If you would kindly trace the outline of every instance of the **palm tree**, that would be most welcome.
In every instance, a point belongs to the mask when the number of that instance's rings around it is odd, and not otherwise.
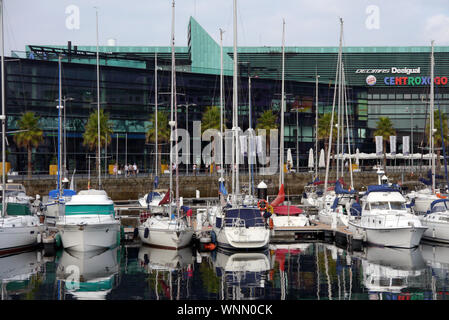
[[[90,115],[87,122],[83,136],[83,145],[87,146],[91,150],[95,149],[96,153],[96,167],[98,171],[98,164],[100,160],[98,152],[98,112],[94,110]],[[109,114],[107,113],[105,114],[103,110],[100,110],[100,148],[110,144],[111,140],[112,129],[112,125],[109,121]],[[96,174],[100,174],[99,172]]]
[[[329,113],[322,114],[318,120],[318,139],[324,141],[324,148],[326,157],[328,156],[327,155],[329,144],[330,129],[331,123],[332,114],[330,111]],[[333,131],[332,144],[336,141],[337,135],[336,136],[334,129]],[[337,116],[335,112],[334,111],[334,118],[335,120]],[[335,163],[335,157],[332,162]],[[333,151],[331,157],[334,153]]]
[[[390,119],[391,118],[385,117],[380,117],[376,124],[376,129],[378,129],[374,132],[374,136],[382,136],[383,144],[383,149],[384,157],[383,162],[384,170],[386,173],[386,145],[390,138],[388,137],[396,135],[396,132]]]
[[[217,106],[208,106],[202,116],[201,129],[201,130],[203,134],[206,130],[211,129],[220,130],[220,108]],[[211,137],[212,147],[212,157],[213,161],[211,165],[212,165],[212,168],[215,168],[215,140],[214,136]]]
[[[437,149],[437,171],[440,171],[441,166],[440,159],[440,155],[441,151],[442,150],[438,149],[442,147],[442,143],[441,128],[439,111],[435,109],[434,114],[434,129],[436,130],[434,136],[434,144]],[[448,144],[448,135],[449,133],[447,116],[443,113],[441,113],[441,117],[443,124],[443,137],[445,137],[445,146],[449,145]],[[426,126],[426,134],[428,140],[429,138],[430,124],[430,120],[429,120]]]
[[[29,111],[29,112],[24,113],[18,121],[18,126],[20,131],[14,136],[14,140],[18,147],[26,147],[28,155],[27,159],[28,163],[28,178],[32,177],[31,176],[32,168],[32,147],[37,147],[43,140],[43,132],[39,126],[39,117],[35,116],[34,112]]]
[[[278,127],[277,121],[277,117],[275,114],[274,115],[272,110],[267,110],[263,112],[261,116],[257,119],[256,130],[265,130],[266,138],[266,147],[268,152],[267,156],[269,162],[270,148],[270,134],[271,130],[279,128]]]
[[[168,142],[170,137],[170,130],[168,118],[168,114],[162,111],[158,111],[157,116],[157,128],[158,128],[157,132],[158,142],[157,140],[158,148],[158,162],[157,164],[158,168],[158,172],[160,172],[162,155],[162,143]],[[154,143],[155,139],[156,132],[155,123],[155,113],[149,118],[150,125],[147,126],[146,131],[146,143]]]

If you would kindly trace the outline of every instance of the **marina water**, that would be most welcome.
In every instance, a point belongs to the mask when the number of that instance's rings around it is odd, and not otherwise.
[[[192,246],[178,251],[154,248],[138,244],[124,244],[117,248],[99,252],[81,253],[59,250],[52,256],[45,256],[43,250],[36,250],[0,258],[1,299],[44,300],[101,299],[115,300],[255,300],[260,299],[281,300],[444,300],[449,298],[449,246],[421,243],[416,249],[400,249],[369,246],[358,252],[350,252],[333,244],[312,242],[274,245],[262,252],[245,252],[217,250],[199,253]]]

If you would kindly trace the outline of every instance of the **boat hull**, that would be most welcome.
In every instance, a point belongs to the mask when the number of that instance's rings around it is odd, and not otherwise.
[[[422,219],[421,221],[424,227],[425,226],[429,228],[424,232],[423,237],[423,239],[438,242],[449,243],[449,222],[430,221],[427,219]]]
[[[3,255],[21,251],[37,245],[37,239],[38,235],[41,231],[41,226],[35,225],[37,226],[11,227],[4,227],[0,228],[0,255]]]
[[[366,241],[373,244],[382,246],[404,248],[412,248],[418,246],[425,231],[427,227],[408,227],[386,228],[377,228],[361,227],[360,225],[350,222],[349,223],[349,230],[355,232],[364,232],[366,235]]]
[[[120,224],[117,220],[117,222],[94,224],[56,224],[59,231],[64,249],[68,249],[76,251],[91,251],[115,247],[119,243],[120,229]]]
[[[218,247],[229,249],[238,249],[236,250],[249,249],[253,250],[260,249],[264,249],[268,247],[270,236],[270,230],[266,228],[262,227],[252,227],[248,228],[236,227],[225,227],[221,229],[214,227],[214,231],[216,235]]]
[[[189,246],[193,235],[193,230],[192,228],[176,231],[172,229],[159,229],[148,227],[141,225],[138,230],[141,241],[146,244],[151,246],[168,249],[178,249],[183,248]],[[145,229],[148,229],[148,234],[145,238]]]

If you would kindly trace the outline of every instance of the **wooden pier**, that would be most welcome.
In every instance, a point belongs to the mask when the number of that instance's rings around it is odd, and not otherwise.
[[[299,227],[276,227],[272,230],[270,243],[278,244],[281,243],[289,243],[313,241],[335,242],[336,244],[344,247],[351,251],[361,251],[364,239],[362,235],[352,233],[346,227],[340,226],[334,229],[331,226],[315,220],[311,220],[309,226]]]

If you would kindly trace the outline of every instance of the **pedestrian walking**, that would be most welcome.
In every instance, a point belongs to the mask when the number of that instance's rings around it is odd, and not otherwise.
[[[137,166],[135,162],[133,165],[133,170],[134,176],[138,177],[137,176]]]
[[[128,172],[129,168],[127,164],[125,164],[124,169],[125,173],[125,177],[128,177]]]
[[[193,171],[195,177],[196,175],[196,168],[197,168],[196,164],[193,164]]]

